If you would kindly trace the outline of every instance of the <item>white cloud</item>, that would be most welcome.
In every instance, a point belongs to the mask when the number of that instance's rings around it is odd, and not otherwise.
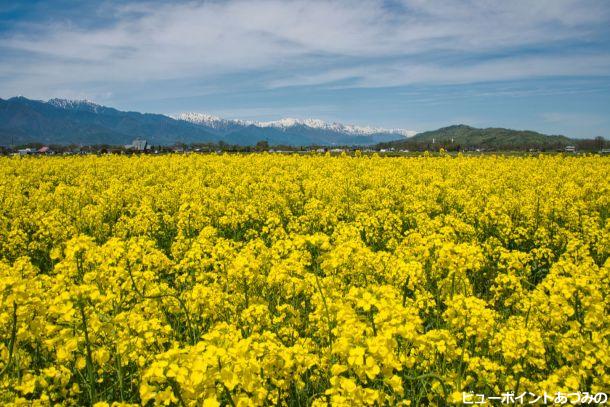
[[[47,95],[85,88],[101,94],[136,83],[181,79],[214,81],[226,75],[265,72],[274,78],[266,84],[271,87],[328,83],[351,79],[351,85],[364,87],[391,86],[415,83],[459,83],[559,75],[602,75],[610,73],[609,54],[574,54],[562,52],[542,56],[504,57],[528,47],[554,45],[566,41],[584,41],[597,38],[599,27],[609,20],[610,7],[606,1],[584,0],[496,1],[402,0],[400,9],[389,7],[383,0],[301,0],[291,1],[269,0],[230,0],[197,2],[125,5],[106,5],[100,11],[112,17],[112,24],[94,28],[80,27],[78,21],[33,23],[22,23],[0,38],[0,46],[16,56],[4,58],[0,69],[3,91]]]
[[[405,63],[385,64],[375,64],[350,68],[333,69],[325,72],[308,75],[293,76],[275,80],[270,83],[271,87],[299,86],[328,84],[343,81],[349,81],[345,86],[370,87],[397,86],[417,84],[462,84],[492,81],[515,80],[530,78],[541,78],[551,76],[601,76],[610,74],[610,55],[585,54],[577,57],[571,56],[553,56],[543,57],[537,56],[507,57],[455,66],[435,64]]]

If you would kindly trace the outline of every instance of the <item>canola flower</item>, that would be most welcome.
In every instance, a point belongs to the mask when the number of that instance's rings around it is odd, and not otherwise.
[[[0,405],[78,405],[283,406],[440,405],[462,402],[462,391],[475,393],[585,391],[593,393],[610,390],[610,159],[601,157],[453,157],[385,158],[374,156],[285,156],[263,154],[211,156],[0,158]]]

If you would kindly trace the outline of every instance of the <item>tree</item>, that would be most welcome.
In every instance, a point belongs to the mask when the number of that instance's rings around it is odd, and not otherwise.
[[[256,151],[266,151],[269,149],[269,145],[268,141],[264,140],[262,140],[257,142],[255,147]]]
[[[597,136],[599,137],[595,137],[594,142],[595,140],[595,145],[596,149],[600,150],[604,148],[606,143],[605,144],[605,139],[601,136]]]

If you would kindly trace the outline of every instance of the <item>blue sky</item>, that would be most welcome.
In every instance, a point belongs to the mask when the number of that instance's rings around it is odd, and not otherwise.
[[[500,126],[580,137],[610,136],[610,2],[606,0],[556,0],[502,1],[480,0],[316,0],[136,1],[0,0],[0,98],[20,95],[41,100],[56,97],[87,99],[120,109],[171,114],[187,111],[205,112],[229,118],[271,120],[283,117],[314,118],[364,125],[402,128],[423,131],[461,122],[479,127]]]

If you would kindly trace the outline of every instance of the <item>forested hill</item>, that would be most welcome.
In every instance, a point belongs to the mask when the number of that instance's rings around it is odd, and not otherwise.
[[[464,148],[473,147],[479,148],[502,149],[547,148],[560,148],[574,143],[573,139],[560,135],[547,135],[532,131],[501,128],[486,128],[482,129],[460,124],[420,133],[410,138],[381,144],[380,147],[408,148],[415,146],[432,144],[441,146],[454,147],[460,146]]]

